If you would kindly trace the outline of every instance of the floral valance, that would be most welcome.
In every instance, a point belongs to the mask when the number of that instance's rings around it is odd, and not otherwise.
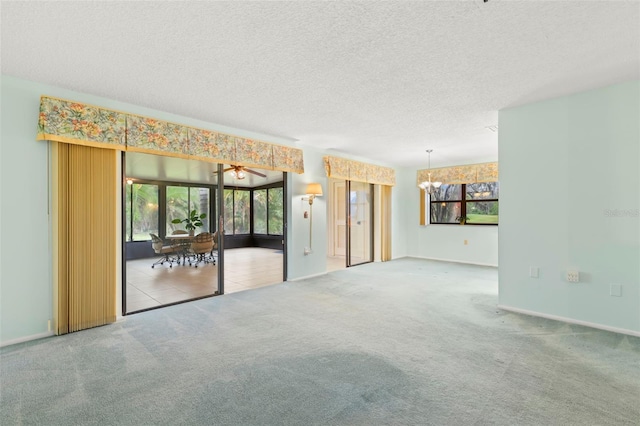
[[[79,103],[46,97],[41,97],[37,140],[53,140],[61,142],[80,144],[91,146],[115,148],[124,150],[126,146],[126,114]]]
[[[257,167],[264,169],[300,173],[304,173],[303,153],[301,149],[273,144],[266,142],[178,124],[61,99],[41,96],[37,139],[157,154],[220,163]]]
[[[461,184],[485,182],[492,182],[498,180],[498,162],[486,163],[458,166],[419,170],[417,172],[417,185],[428,180],[428,173],[431,172],[431,182],[441,182],[447,184]]]
[[[395,173],[394,169],[377,165],[355,161],[338,157],[328,156],[324,157],[325,168],[327,176],[333,178],[384,185],[391,186],[395,186]]]

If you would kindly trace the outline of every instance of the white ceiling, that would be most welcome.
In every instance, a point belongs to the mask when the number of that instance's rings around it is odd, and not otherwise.
[[[159,156],[141,153],[131,152],[126,155],[125,175],[136,180],[153,180],[177,182],[199,183],[213,185],[217,185],[217,164],[206,162],[163,156]],[[224,173],[224,182],[225,186],[244,187],[255,187],[283,181],[283,172],[264,170],[256,168],[246,168],[267,175],[263,177],[248,172],[243,180],[234,178],[230,172]],[[225,163],[224,169],[231,166]]]
[[[360,156],[381,164],[415,168],[426,168],[426,148],[434,149],[431,167],[497,160],[497,134],[486,129],[497,124],[499,109],[624,81],[640,78],[640,1],[546,1],[466,0],[462,1],[312,2],[204,2],[94,1],[72,2],[1,1],[1,73],[224,125],[288,139],[304,144]]]

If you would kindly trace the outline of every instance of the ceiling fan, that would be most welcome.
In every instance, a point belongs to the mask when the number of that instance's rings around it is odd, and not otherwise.
[[[240,180],[245,178],[246,177],[246,173],[250,173],[264,178],[268,177],[265,174],[246,168],[243,166],[232,166],[223,170],[226,172],[231,171],[232,176],[235,178]]]

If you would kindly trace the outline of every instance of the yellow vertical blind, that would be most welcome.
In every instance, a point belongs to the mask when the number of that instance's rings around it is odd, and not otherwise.
[[[116,318],[116,239],[118,231],[116,225],[117,178],[116,173],[116,151],[112,149],[103,149],[59,142],[55,148],[54,209],[54,253],[57,292],[56,319],[56,330],[59,335],[114,322]]]
[[[382,185],[381,188],[381,216],[380,220],[381,228],[381,261],[387,261],[391,260],[392,256],[391,229],[391,218],[392,210],[391,206],[392,194],[392,186]]]

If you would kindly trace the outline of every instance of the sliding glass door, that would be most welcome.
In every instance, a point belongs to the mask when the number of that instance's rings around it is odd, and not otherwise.
[[[373,186],[367,183],[347,181],[348,193],[348,207],[347,263],[347,267],[369,262],[373,261],[373,216],[372,212],[373,202]]]

